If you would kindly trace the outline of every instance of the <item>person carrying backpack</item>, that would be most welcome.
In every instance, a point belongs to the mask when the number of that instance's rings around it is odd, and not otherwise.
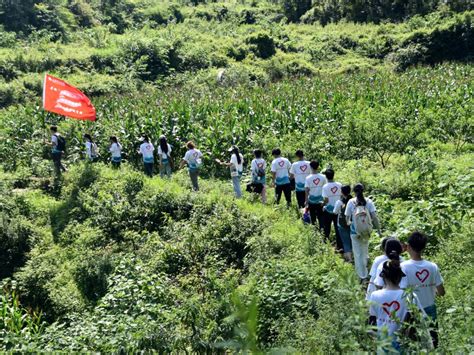
[[[86,155],[89,161],[92,162],[96,162],[98,159],[97,145],[96,144],[93,140],[90,134],[84,134],[85,145],[86,151]]]
[[[64,136],[60,135],[58,131],[57,126],[53,125],[50,126],[51,138],[51,142],[45,141],[45,144],[50,145],[52,149],[51,151],[53,164],[54,164],[55,172],[56,176],[60,176],[62,172],[66,172],[67,170],[63,164],[62,164],[61,160],[66,148],[66,142]]]
[[[159,163],[160,177],[163,178],[166,176],[170,178],[172,173],[171,160],[171,154],[172,150],[170,144],[168,144],[165,136],[161,134],[159,141],[158,151]]]
[[[298,205],[300,209],[305,207],[305,185],[306,177],[311,174],[310,162],[304,159],[304,154],[302,150],[297,150],[295,154],[298,160],[291,165],[290,172],[290,179],[295,181],[295,192]]]
[[[199,191],[198,179],[201,166],[202,166],[202,160],[203,154],[197,149],[192,141],[188,141],[186,144],[187,149],[188,149],[180,164],[180,169],[186,165],[188,166],[188,170],[192,185],[194,191]]]
[[[138,153],[143,156],[142,157],[144,165],[144,170],[146,175],[150,177],[154,176],[153,175],[154,163],[154,147],[152,143],[150,141],[148,136],[147,135],[143,135],[141,139],[142,143],[139,148],[139,149]]]
[[[364,197],[364,186],[360,183],[355,185],[353,190],[356,196],[356,197],[348,201],[345,212],[347,222],[350,226],[350,230],[355,268],[357,274],[361,280],[361,282],[367,281],[368,275],[367,265],[368,257],[368,242],[374,227],[377,229],[379,236],[381,236],[380,224],[379,223],[374,203],[369,199]]]
[[[255,158],[252,160],[251,165],[252,184],[254,185],[254,191],[260,194],[262,203],[265,204],[267,200],[266,193],[266,161],[262,157],[263,154],[261,150],[257,149],[253,151]]]
[[[352,188],[348,185],[341,186],[341,195],[340,199],[335,202],[333,213],[337,216],[337,226],[340,238],[342,243],[345,261],[352,262],[352,245],[350,235],[350,227],[347,223],[347,221],[344,213],[348,202],[352,197],[350,194]]]

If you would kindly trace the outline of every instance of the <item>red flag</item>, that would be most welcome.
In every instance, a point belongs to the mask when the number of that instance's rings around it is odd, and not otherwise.
[[[46,74],[43,86],[43,108],[48,111],[52,112],[72,118],[84,120],[96,121],[96,111],[88,97],[81,92],[81,91],[62,80]]]

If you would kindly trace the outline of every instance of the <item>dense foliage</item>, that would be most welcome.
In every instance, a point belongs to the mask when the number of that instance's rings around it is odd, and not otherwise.
[[[164,1],[132,0],[0,0],[0,108],[0,190],[0,351],[19,352],[69,351],[86,352],[291,352],[318,353],[373,352],[380,343],[367,325],[367,304],[352,265],[344,263],[316,230],[302,223],[297,209],[261,205],[253,195],[234,201],[227,171],[213,161],[227,158],[226,148],[237,143],[246,159],[245,183],[252,149],[261,147],[267,154],[278,145],[291,160],[296,149],[304,149],[308,156],[336,169],[336,180],[349,184],[364,183],[378,210],[384,235],[398,236],[403,242],[411,231],[419,228],[430,236],[426,257],[439,265],[448,294],[438,300],[440,353],[473,353],[474,329],[472,286],[474,282],[473,163],[474,132],[471,3],[458,0],[440,1],[298,1],[288,0],[211,2],[203,0]],[[192,138],[204,153],[201,192],[192,194],[185,171],[175,171],[171,180],[143,177],[141,160],[136,151],[139,136],[145,132],[155,141],[164,133],[172,145],[176,163],[184,152],[183,143]],[[41,76],[46,70],[66,79],[91,95],[98,112],[98,122],[89,123],[63,119],[40,109]],[[48,124],[57,124],[68,142],[64,161],[70,170],[59,179],[53,179],[49,149],[42,140],[49,139]],[[120,171],[109,169],[108,136],[116,134],[123,145],[124,162]],[[99,146],[99,163],[84,163],[82,135],[90,131]],[[423,344],[403,339],[403,347],[414,354],[424,351]],[[370,240],[370,259],[380,254],[378,238]]]
[[[343,19],[358,21],[345,6],[355,3],[366,9],[362,2],[338,2],[330,6],[321,0],[301,17],[305,23],[288,22],[283,9],[296,13],[288,17],[300,16],[312,1],[256,2],[233,2],[189,4],[147,1],[87,1],[81,0],[19,1],[1,0],[0,8],[0,107],[26,102],[40,94],[42,73],[49,72],[69,81],[92,95],[146,90],[149,85],[158,86],[164,82],[174,82],[177,77],[192,75],[202,82],[216,81],[218,69],[223,69],[248,81],[261,84],[287,77],[316,75],[321,72],[349,72],[386,67],[400,71],[418,64],[434,64],[449,60],[466,61],[473,57],[474,39],[470,6],[437,6],[438,1],[413,1],[419,4],[428,4],[429,10],[421,11],[418,6],[407,5],[414,16],[405,22],[387,23],[376,25],[370,22],[333,24],[323,27],[318,21],[320,10],[337,9],[342,15],[327,14],[336,21]],[[400,1],[394,5],[393,11],[403,7],[410,2]],[[392,8],[382,5],[368,7],[373,10]]]

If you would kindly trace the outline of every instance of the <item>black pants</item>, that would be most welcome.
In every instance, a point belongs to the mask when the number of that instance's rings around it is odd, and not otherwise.
[[[115,162],[117,161],[112,161],[111,163],[113,168],[115,169],[119,169],[121,165],[121,162],[119,161]]]
[[[62,171],[66,171],[66,169],[61,162],[62,154],[61,152],[57,152],[52,153],[52,158],[54,165],[56,175],[60,175]]]
[[[324,227],[323,208],[323,204],[311,204],[310,202],[309,206],[309,210],[310,214],[311,222],[314,226],[318,221],[319,229],[322,230],[324,229]]]
[[[145,173],[147,176],[152,177],[153,175],[153,171],[154,163],[144,163],[144,167]]]
[[[305,207],[306,192],[304,191],[295,191],[296,193],[296,197],[298,205],[298,206],[300,209]]]
[[[324,211],[324,233],[326,240],[329,240],[330,236],[331,228],[331,224],[335,225],[334,226],[336,237],[336,246],[338,250],[343,248],[342,240],[339,233],[337,225],[338,215]]]
[[[282,192],[284,193],[287,204],[289,207],[291,204],[291,186],[288,182],[288,184],[281,185],[277,185],[275,186],[275,190],[276,204],[279,204],[281,198]]]

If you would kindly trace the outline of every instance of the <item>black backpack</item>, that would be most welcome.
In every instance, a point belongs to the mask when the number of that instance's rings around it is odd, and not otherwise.
[[[56,150],[61,151],[65,151],[66,145],[66,141],[64,137],[59,135],[57,135],[57,143]]]
[[[340,213],[338,215],[338,225],[348,230],[349,226],[347,223],[346,217],[345,215],[345,211],[347,204],[347,202],[344,203],[344,200],[342,205]]]

